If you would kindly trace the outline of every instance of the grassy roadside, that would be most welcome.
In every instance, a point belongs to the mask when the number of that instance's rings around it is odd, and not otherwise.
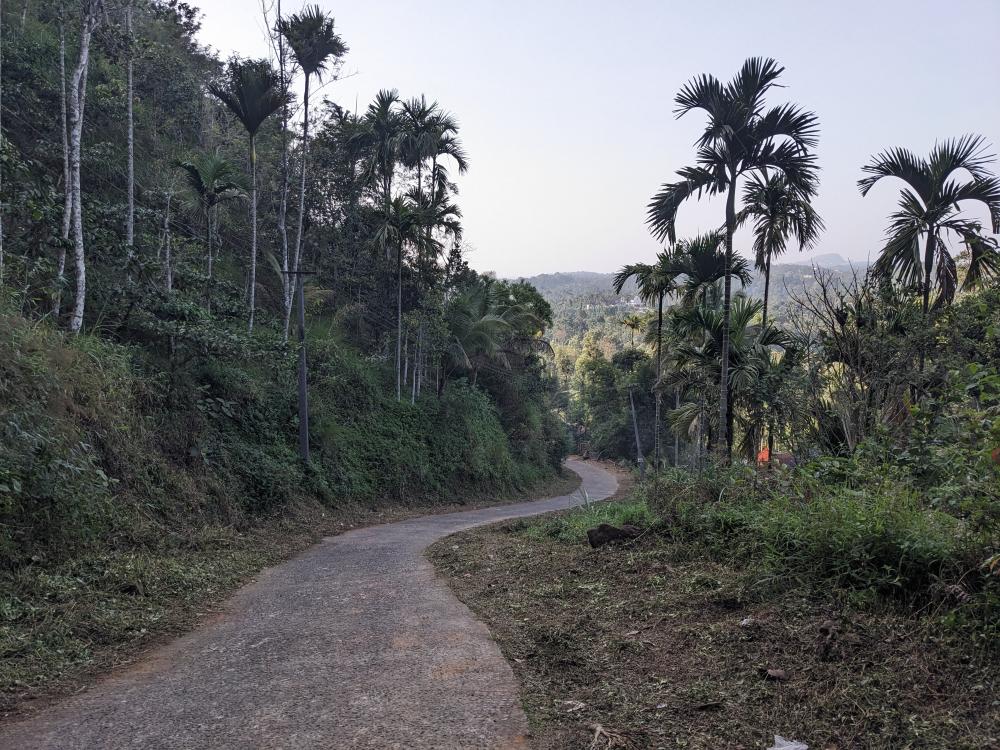
[[[46,699],[75,692],[101,675],[137,660],[149,649],[184,632],[221,610],[228,596],[267,567],[283,561],[319,540],[360,526],[368,526],[431,513],[449,513],[530,498],[570,494],[579,484],[579,477],[568,471],[546,480],[521,493],[474,497],[463,503],[386,504],[380,507],[350,506],[334,509],[315,503],[300,503],[280,515],[242,529],[231,526],[207,525],[182,538],[166,532],[159,548],[106,549],[74,557],[57,565],[26,566],[2,580],[0,591],[0,719],[44,703]]]
[[[859,603],[846,592],[779,579],[761,580],[760,570],[737,559],[719,559],[692,545],[670,540],[653,529],[628,547],[589,549],[584,530],[602,521],[650,526],[656,519],[643,501],[629,501],[478,529],[445,539],[430,549],[431,558],[458,595],[488,625],[518,677],[537,748],[766,748],[776,734],[805,741],[812,748],[986,748],[1000,745],[1000,677],[993,656],[941,627],[934,611],[915,612],[885,601]]]

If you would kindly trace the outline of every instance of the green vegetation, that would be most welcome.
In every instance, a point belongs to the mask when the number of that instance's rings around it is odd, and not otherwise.
[[[360,117],[314,95],[318,78],[334,76],[348,50],[329,15],[312,6],[274,24],[277,60],[219,60],[196,43],[198,11],[175,0],[37,4],[3,9],[2,253],[0,261],[0,684],[4,707],[90,668],[105,667],[158,634],[182,626],[260,568],[319,536],[398,508],[430,508],[522,494],[554,480],[569,446],[568,432],[552,409],[557,385],[546,369],[551,308],[530,285],[481,277],[465,261],[455,178],[468,168],[456,119],[435,102],[384,91]],[[306,75],[305,99],[294,101],[292,73]],[[300,309],[299,339],[289,342],[294,308]],[[307,424],[308,460],[297,433]]]
[[[773,60],[753,59],[726,85],[708,74],[693,79],[675,98],[679,116],[698,108],[708,119],[693,165],[662,187],[649,206],[649,229],[670,244],[652,263],[627,263],[612,281],[617,291],[634,279],[639,299],[648,304],[638,345],[631,339],[636,320],[622,314],[617,342],[608,346],[595,331],[582,331],[579,356],[557,350],[557,366],[570,391],[565,406],[583,449],[604,457],[652,456],[652,473],[625,501],[470,534],[434,552],[459,594],[489,623],[525,685],[525,701],[544,747],[759,746],[773,734],[799,738],[813,747],[985,747],[997,744],[996,663],[1000,641],[1000,250],[1000,181],[981,137],[942,140],[925,159],[901,148],[889,149],[860,169],[862,195],[883,178],[897,178],[904,186],[878,261],[865,272],[814,271],[811,287],[792,291],[777,311],[769,308],[771,261],[789,242],[808,247],[823,228],[814,208],[818,119],[793,104],[767,109],[763,100],[783,71]],[[724,229],[687,240],[675,237],[676,214],[688,197],[726,196]],[[748,264],[733,253],[733,230],[751,221],[764,300],[746,294]],[[586,531],[599,523],[640,525],[642,534],[618,547],[588,550]],[[633,442],[631,404],[635,403],[639,437]]]

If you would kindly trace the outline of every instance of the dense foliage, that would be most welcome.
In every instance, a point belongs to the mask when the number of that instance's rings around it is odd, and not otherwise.
[[[317,80],[335,75],[348,49],[328,16],[315,7],[267,24],[275,26],[275,60],[219,60],[195,41],[199,13],[179,0],[89,1],[3,7],[2,254],[0,294],[0,554],[10,567],[72,552],[83,544],[114,539],[155,545],[161,528],[178,533],[203,521],[243,525],[309,497],[328,504],[445,498],[528,486],[556,471],[567,448],[567,432],[550,407],[556,385],[546,368],[551,308],[530,285],[481,277],[464,262],[457,179],[468,167],[455,119],[436,103],[383,90],[364,114],[355,115],[316,95]],[[300,418],[296,372],[300,346],[306,347],[310,461],[301,461],[295,434]],[[297,298],[303,301],[303,344],[291,340]],[[296,100],[291,83],[307,73],[313,99]]]

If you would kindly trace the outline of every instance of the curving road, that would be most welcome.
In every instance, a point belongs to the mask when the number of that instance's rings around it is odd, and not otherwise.
[[[131,669],[17,723],[0,728],[0,748],[14,750],[54,749],[65,750],[249,748],[525,748],[527,723],[519,704],[515,679],[488,631],[436,576],[422,551],[443,536],[486,523],[560,509],[582,501],[578,494],[453,514],[428,516],[359,530],[328,538],[288,562],[268,570],[232,598],[224,616],[158,650]],[[618,485],[612,474],[586,462],[568,461],[569,468],[578,473],[591,500],[607,498]]]

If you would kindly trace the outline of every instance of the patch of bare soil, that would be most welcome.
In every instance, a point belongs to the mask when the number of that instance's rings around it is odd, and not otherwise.
[[[535,519],[483,528],[451,537],[432,547],[431,558],[457,594],[488,625],[518,677],[536,748],[624,748],[761,749],[771,747],[775,734],[807,743],[812,750],[928,748],[976,749],[1000,747],[1000,670],[990,656],[936,627],[934,618],[875,605],[853,606],[839,593],[807,591],[783,581],[751,580],[740,564],[709,561],[649,534],[632,545],[590,549],[583,538],[575,545],[546,538]]]

